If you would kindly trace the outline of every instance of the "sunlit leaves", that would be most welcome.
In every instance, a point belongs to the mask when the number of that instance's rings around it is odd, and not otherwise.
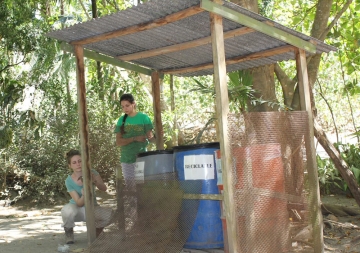
[[[357,79],[355,79],[351,81],[346,84],[344,90],[345,88],[346,92],[348,92],[351,96],[360,95],[360,81],[359,83]]]

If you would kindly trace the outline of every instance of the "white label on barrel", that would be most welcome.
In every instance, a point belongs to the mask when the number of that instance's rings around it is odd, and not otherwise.
[[[135,167],[135,179],[136,183],[144,183],[144,168],[145,162],[143,161],[139,162],[136,162]]]
[[[214,156],[212,155],[187,155],[189,156],[184,156],[184,174],[185,180],[208,180],[213,179],[215,178],[214,171]]]

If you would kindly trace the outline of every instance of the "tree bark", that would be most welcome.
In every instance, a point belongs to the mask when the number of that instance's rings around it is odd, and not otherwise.
[[[240,6],[242,6],[242,7],[254,12],[257,13],[259,12],[258,5],[258,0],[232,0],[230,1]]]
[[[274,102],[278,105],[275,91],[274,70],[274,65],[267,65],[256,68],[250,70],[253,77],[253,88],[257,91],[255,95],[259,100],[266,101],[265,103],[260,103],[255,106],[248,102],[248,107],[249,111],[257,112],[272,111],[277,110],[279,106],[271,107],[268,102]],[[230,1],[249,10],[256,13],[259,13],[258,0],[232,0]]]
[[[295,91],[295,86],[296,88],[297,81],[294,77],[294,79],[289,78],[287,75],[281,68],[278,64],[275,64],[275,69],[274,67],[275,73],[282,87],[283,94],[284,98],[284,105],[288,107],[291,107]]]

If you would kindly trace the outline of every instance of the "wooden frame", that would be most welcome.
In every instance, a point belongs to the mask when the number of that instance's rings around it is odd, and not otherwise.
[[[314,130],[313,115],[310,97],[310,88],[309,84],[305,51],[301,49],[298,49],[296,55],[296,62],[298,81],[300,97],[301,109],[308,113],[308,117],[309,135],[304,135],[306,136],[305,143],[306,147],[307,157],[312,158],[307,162],[307,166],[309,181],[312,188],[316,189],[315,193],[310,191],[309,200],[309,205],[312,209],[313,214],[311,218],[311,222],[313,229],[314,252],[324,252],[323,231],[323,222],[320,203],[320,192],[318,176],[317,171],[316,150],[314,142]]]
[[[76,57],[77,75],[77,82],[78,104],[80,136],[81,148],[82,168],[82,172],[84,188],[84,192],[85,198],[84,198],[86,210],[86,223],[88,232],[87,235],[89,243],[93,242],[96,238],[96,234],[94,214],[94,195],[91,178],[91,166],[89,154],[89,135],[88,118],[86,100],[85,70],[84,67],[84,54],[82,46],[74,46],[74,52]]]
[[[226,67],[223,32],[222,21],[222,17],[214,14],[210,13],[211,25],[211,31],[213,55],[214,69],[214,77],[216,96],[216,110],[220,134],[221,165],[223,169],[224,201],[226,216],[227,229],[229,252],[241,252],[236,242],[237,235],[236,224],[236,217],[235,208],[233,208],[234,190],[232,186],[232,173],[228,173],[228,168],[231,168],[232,163],[230,155],[225,155],[231,153],[228,132],[228,121],[227,119],[229,111],[229,105],[227,83]]]
[[[79,111],[79,126],[80,126],[84,184],[86,213],[89,244],[95,240],[95,227],[93,194],[91,184],[91,167],[89,153],[89,135],[86,99],[84,56],[95,60],[104,62],[151,76],[152,80],[154,113],[157,139],[156,145],[158,150],[164,148],[164,141],[161,135],[162,129],[160,98],[160,79],[164,73],[173,74],[185,73],[190,71],[214,68],[214,76],[216,95],[216,112],[219,123],[220,137],[220,147],[222,155],[221,165],[223,170],[224,192],[223,200],[225,204],[229,249],[230,253],[239,253],[240,249],[236,242],[237,234],[235,209],[232,202],[235,193],[231,186],[233,181],[231,170],[232,163],[230,153],[230,148],[227,125],[227,118],[229,110],[228,94],[226,76],[226,65],[238,63],[290,52],[296,53],[296,57],[302,109],[309,113],[310,136],[306,141],[310,147],[309,154],[313,158],[309,167],[309,178],[314,186],[318,186],[316,166],[312,124],[312,117],[305,50],[312,53],[316,52],[316,44],[301,39],[276,28],[267,22],[261,22],[236,12],[221,5],[221,0],[201,0],[201,4],[150,22],[126,28],[81,40],[71,42],[71,46],[65,43],[62,47],[64,50],[75,54],[77,65],[77,76]],[[91,43],[114,38],[120,36],[152,29],[196,14],[207,10],[210,14],[211,26],[211,37],[204,38],[174,46],[170,46],[159,49],[151,50],[120,57],[117,59],[86,50],[82,46]],[[131,60],[163,54],[179,50],[202,45],[212,43],[213,62],[189,68],[160,70],[149,69],[119,60]],[[284,42],[289,45],[226,60],[225,58],[224,39],[234,36],[239,36],[256,31],[261,32]],[[313,236],[315,252],[323,252],[322,230],[319,191],[310,196],[310,201],[316,213],[312,221],[314,232]],[[224,33],[222,25],[223,17],[239,23],[247,27]]]

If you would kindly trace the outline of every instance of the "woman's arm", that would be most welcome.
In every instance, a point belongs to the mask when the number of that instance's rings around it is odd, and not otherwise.
[[[116,133],[116,145],[119,146],[124,146],[129,144],[133,142],[145,142],[146,140],[146,136],[138,136],[127,138],[123,138],[121,134],[122,133]]]
[[[83,207],[85,203],[84,199],[84,195],[83,193],[81,197],[79,197],[79,195],[76,191],[72,191],[68,193],[70,194],[70,195],[77,205],[77,206],[82,207]]]
[[[147,139],[152,143],[156,143],[156,139],[152,131],[153,130],[149,130],[146,134]]]
[[[106,191],[107,189],[107,187],[103,181],[100,175],[98,174],[99,175],[92,174],[92,180],[94,184],[98,189],[102,191]]]

